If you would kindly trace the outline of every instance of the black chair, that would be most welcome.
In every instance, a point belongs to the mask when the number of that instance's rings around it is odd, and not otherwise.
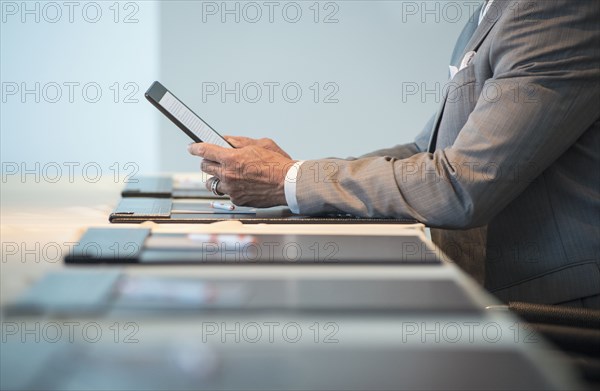
[[[600,310],[518,302],[509,302],[509,305],[493,306],[488,307],[489,310],[508,310],[527,322],[527,327],[545,338],[566,354],[572,362],[580,371],[584,380],[588,382],[594,388],[600,386]]]

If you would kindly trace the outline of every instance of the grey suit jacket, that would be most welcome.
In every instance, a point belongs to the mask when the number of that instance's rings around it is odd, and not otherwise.
[[[467,52],[477,52],[469,65],[457,73],[450,83],[443,104],[413,143],[378,151],[357,159],[328,159],[307,161],[301,166],[297,181],[297,199],[301,213],[345,212],[361,216],[412,218],[438,229],[432,231],[434,239],[455,261],[480,280],[501,299],[549,303],[560,303],[600,294],[600,29],[600,1],[544,0],[496,0],[473,36],[463,31],[451,62],[457,67]]]

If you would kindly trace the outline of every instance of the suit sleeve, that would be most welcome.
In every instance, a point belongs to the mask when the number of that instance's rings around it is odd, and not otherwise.
[[[342,211],[360,216],[412,218],[434,227],[469,228],[485,224],[521,193],[538,176],[570,147],[598,119],[600,40],[597,22],[600,18],[599,2],[537,1],[534,8],[524,9],[518,14],[507,14],[498,21],[488,58],[479,60],[489,61],[494,76],[486,82],[474,108],[452,146],[432,153],[422,152],[404,159],[392,156],[374,156],[352,161],[329,159],[304,162],[298,176],[297,195],[300,212],[306,214]]]
[[[430,118],[430,119],[425,126],[412,143],[397,145],[391,148],[381,149],[361,156],[360,158],[389,156],[398,159],[403,159],[408,158],[418,153],[426,151],[427,149],[433,126],[433,123],[435,119],[435,115]]]

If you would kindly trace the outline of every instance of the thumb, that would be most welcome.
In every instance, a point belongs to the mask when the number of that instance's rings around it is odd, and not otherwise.
[[[240,148],[248,146],[254,144],[254,140],[250,138],[239,136],[224,136],[224,137],[230,144],[236,148]]]

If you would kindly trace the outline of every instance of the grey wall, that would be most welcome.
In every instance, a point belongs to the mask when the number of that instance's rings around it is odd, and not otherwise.
[[[270,2],[274,12],[270,18],[267,2],[228,1],[225,6],[234,13],[222,14],[223,2],[189,1],[119,1],[116,15],[113,1],[77,2],[72,18],[64,2],[1,1],[0,72],[3,93],[0,114],[2,169],[34,169],[38,174],[54,176],[56,165],[61,166],[64,183],[71,163],[79,164],[74,173],[81,176],[83,164],[90,163],[101,168],[103,176],[113,176],[117,167],[120,181],[135,170],[141,172],[198,170],[198,160],[186,154],[187,138],[143,99],[143,91],[158,78],[221,133],[274,138],[297,159],[356,155],[384,146],[411,140],[436,108],[447,73],[447,61],[457,35],[479,1],[322,1]],[[231,90],[239,83],[239,95],[203,95],[203,89],[223,85]],[[102,97],[96,101],[94,88],[83,93],[82,88],[92,82],[101,88]],[[414,95],[403,96],[403,86],[420,88]],[[66,83],[78,83],[71,101]],[[268,83],[279,83],[270,102]],[[294,104],[295,88],[300,86],[302,97]],[[23,93],[22,88],[35,89],[39,85],[37,93]],[[257,98],[255,85],[261,86],[262,97]],[[435,92],[421,96],[423,86]],[[15,84],[20,88],[14,95],[8,92]],[[56,85],[60,87],[61,98],[56,100]],[[101,8],[101,17],[95,17],[95,7]],[[320,12],[315,22],[315,2]],[[295,21],[298,7],[303,15]],[[288,84],[287,96],[281,88]],[[63,15],[57,16],[56,4]],[[119,93],[115,99],[115,82]],[[130,161],[135,167],[124,167]]]
[[[117,182],[123,182],[124,175],[140,172],[158,170],[157,147],[158,140],[157,113],[144,99],[143,93],[158,71],[158,2],[71,2],[13,1],[1,1],[0,6],[0,73],[2,94],[1,101],[1,155],[3,172],[18,170],[13,176],[20,176],[24,170],[32,171],[23,180],[68,183],[71,168],[73,176],[87,175],[94,180],[99,169],[103,178],[117,176]],[[86,164],[90,172],[81,172]],[[63,175],[57,176],[58,169]]]
[[[160,76],[165,85],[222,134],[273,138],[296,159],[307,159],[328,156],[353,156],[382,147],[410,141],[437,108],[442,88],[448,74],[448,60],[455,40],[479,1],[341,1],[316,3],[320,11],[316,16],[315,1],[273,2],[272,15],[264,2],[229,2],[169,1],[160,4]],[[160,119],[160,167],[167,170],[196,170],[199,161],[184,152],[189,139],[166,120]],[[234,90],[238,82],[240,91],[221,96],[222,86]],[[269,100],[268,83],[280,83],[274,88],[273,101]],[[315,83],[319,83],[320,95],[315,97]],[[298,86],[303,96],[295,102]],[[261,86],[262,97],[258,98],[256,85]],[[282,87],[288,83],[296,83],[289,85],[285,96]],[[231,13],[223,12],[224,5]],[[298,8],[303,14],[296,17]]]

